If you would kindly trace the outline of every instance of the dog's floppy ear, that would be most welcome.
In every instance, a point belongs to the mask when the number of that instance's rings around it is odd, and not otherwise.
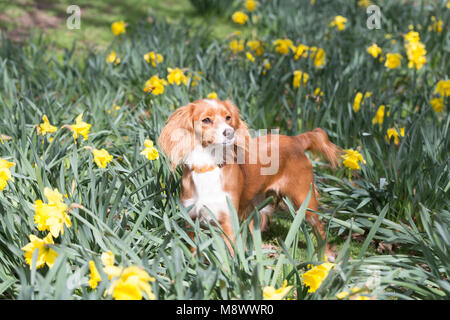
[[[175,169],[181,162],[185,155],[193,149],[194,140],[193,133],[194,129],[192,116],[193,112],[193,104],[189,104],[179,108],[169,117],[165,126],[162,130],[158,140],[158,144],[165,155],[169,158],[172,168]]]
[[[248,144],[248,140],[250,136],[247,124],[241,119],[240,112],[237,106],[236,106],[229,100],[222,101],[231,114],[232,118],[232,126],[234,127],[236,136],[235,143],[236,146],[241,147],[245,149]]]

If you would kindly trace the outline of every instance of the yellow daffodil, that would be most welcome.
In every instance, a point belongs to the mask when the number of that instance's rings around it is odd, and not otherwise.
[[[435,88],[434,93],[439,93],[441,96],[442,97],[450,96],[450,79],[448,80],[441,80],[437,83]]]
[[[346,24],[348,20],[345,17],[338,15],[330,22],[330,26],[338,28],[339,31],[341,31],[345,28],[345,24]]]
[[[164,59],[162,55],[153,51],[144,54],[144,58],[147,63],[151,63],[149,62],[151,61],[153,67],[157,67],[156,66],[164,61]]]
[[[370,97],[372,94],[372,92],[365,92],[363,96],[362,93],[358,93],[356,94],[353,106],[354,111],[357,112],[359,111],[361,104],[363,104],[365,103],[365,99]]]
[[[257,56],[261,56],[264,52],[264,49],[262,45],[261,41],[257,40],[251,40],[247,42],[247,46],[253,51],[255,52]]]
[[[111,29],[112,31],[115,36],[122,34],[126,32],[126,25],[124,21],[118,21],[113,23],[112,22]]]
[[[115,51],[111,51],[109,55],[107,56],[106,61],[108,63],[114,63],[114,65],[116,65],[120,63],[121,59],[117,57],[117,53]]]
[[[103,271],[108,275],[108,279],[116,278],[120,276],[123,270],[123,268],[119,266],[114,266],[114,254],[109,250],[101,254],[101,259],[103,266]],[[90,267],[90,273],[89,275],[90,279],[88,282],[91,288],[96,288],[99,281],[101,281],[101,277],[95,265],[95,262],[91,260],[89,263]]]
[[[241,11],[237,11],[232,15],[232,19],[235,23],[242,24],[242,25],[246,23],[248,19],[248,15]]]
[[[439,113],[440,112],[443,110],[444,106],[444,99],[442,98],[435,98],[431,99],[430,103],[435,112]]]
[[[35,213],[34,220],[39,231],[49,231],[54,238],[58,237],[60,233],[64,235],[64,225],[69,228],[72,224],[70,218],[67,212],[68,207],[63,201],[63,196],[56,188],[53,190],[45,186],[44,191],[44,195],[47,199],[48,203],[44,203],[41,199],[35,201],[34,206]]]
[[[147,298],[151,300],[156,299],[151,289],[149,282],[155,281],[154,277],[150,277],[146,271],[136,266],[131,266],[124,269],[120,276],[120,278],[114,281],[108,291],[108,293],[112,295],[115,300],[141,300],[143,297],[143,293],[145,293]]]
[[[36,263],[36,268],[42,267],[46,264],[50,268],[52,267],[58,255],[54,250],[49,247],[49,244],[54,244],[51,234],[48,234],[43,240],[33,235],[29,235],[30,242],[20,249],[24,251],[25,260],[29,264],[31,270],[32,264],[32,259],[34,251],[38,248],[38,255]]]
[[[82,121],[83,114],[81,114],[77,116],[75,124],[70,126],[71,127],[73,132],[73,137],[75,141],[77,139],[79,135],[82,135],[85,141],[86,140],[88,139],[88,135],[91,127],[91,124],[85,123],[87,122]]]
[[[202,76],[198,75],[202,73],[200,71],[199,74],[193,74],[195,75],[189,74],[188,77],[189,79],[193,79],[191,81],[191,87],[195,87],[202,78],[200,77]]]
[[[114,277],[119,277],[122,272],[123,268],[118,266],[114,266],[114,254],[109,250],[106,252],[102,253],[101,258],[101,260],[104,266],[103,270],[108,276],[109,280],[110,280]]]
[[[387,53],[386,55],[386,59],[385,66],[390,69],[394,69],[400,66],[402,57],[401,54],[397,53]]]
[[[359,0],[358,2],[358,6],[361,7],[366,8],[371,5],[372,5],[372,2],[369,0]]]
[[[347,149],[343,151],[346,153],[340,157],[344,159],[343,164],[348,168],[352,170],[356,170],[360,169],[359,162],[363,163],[367,163],[366,162],[361,154],[356,150],[351,149]]]
[[[420,42],[420,37],[418,32],[412,30],[404,36],[405,40],[404,46],[406,51],[409,62],[408,64],[408,68],[414,68],[414,67],[418,70],[420,70],[427,60],[426,55],[427,52],[424,44]]]
[[[400,133],[397,129],[393,128],[389,128],[388,130],[387,128],[387,133],[385,137],[386,141],[389,143],[391,138],[394,137],[394,144],[397,145],[399,144],[399,136],[404,137],[405,132],[405,128],[400,128]]]
[[[207,99],[218,99],[218,96],[216,92],[211,92],[207,95]]]
[[[345,291],[339,292],[336,296],[339,300],[345,299],[348,297],[349,300],[370,300],[370,297],[366,296],[362,296],[355,293],[362,291],[362,289],[356,286],[352,288],[351,287],[350,291]]]
[[[369,47],[367,48],[367,52],[372,55],[373,58],[377,58],[382,52],[382,49],[375,43]]]
[[[406,42],[416,42],[420,41],[420,37],[419,33],[413,30],[412,30],[405,35],[404,34],[404,38]]]
[[[311,53],[311,58],[314,59],[314,63],[315,67],[319,68],[325,65],[326,59],[326,55],[325,51],[321,48],[318,48],[312,55]]]
[[[252,62],[256,61],[255,60],[254,56],[249,52],[246,52],[246,56],[247,60],[251,61]]]
[[[41,134],[45,137],[46,133],[52,133],[56,131],[57,129],[57,127],[51,125],[46,115],[43,115],[42,119],[43,121],[44,122],[39,125],[39,134]]]
[[[182,70],[178,68],[173,69],[171,68],[167,68],[169,75],[168,73],[167,79],[170,84],[175,84],[180,85],[181,83],[185,83],[183,84],[187,85],[189,79],[185,76]]]
[[[7,171],[3,169],[1,170],[0,171],[0,190],[3,191],[5,187],[6,189],[7,184],[7,180],[10,179],[8,175],[9,170]]]
[[[112,161],[113,157],[108,152],[108,151],[103,148],[99,150],[97,149],[93,149],[92,152],[94,157],[94,161],[97,165],[97,166],[101,168],[105,168],[107,164],[111,161]]]
[[[300,58],[305,58],[309,55],[308,54],[309,47],[303,44],[299,44],[298,46],[294,47],[293,48],[294,55],[294,59],[297,60]]]
[[[263,292],[264,301],[265,300],[282,300],[289,292],[293,286],[287,286],[287,282],[288,281],[284,280],[282,288],[276,289],[274,287],[268,286],[264,287]]]
[[[7,185],[7,181],[13,178],[11,174],[10,169],[13,166],[15,166],[15,163],[7,161],[3,159],[0,159],[0,191],[3,191]]]
[[[302,275],[302,282],[307,286],[309,287],[308,292],[312,293],[316,291],[327,277],[331,269],[335,267],[333,263],[326,262],[319,265],[313,267]]]
[[[268,69],[269,71],[272,67],[269,60],[265,59],[263,62],[263,68],[264,66],[263,74],[265,75],[267,72]]]
[[[114,265],[114,253],[113,255],[112,251],[108,250],[107,252],[102,253],[101,258],[102,263],[106,266],[109,266]]]
[[[439,34],[442,33],[443,29],[443,21],[441,19],[437,20],[436,21],[436,17],[432,16],[431,18],[433,22],[433,24],[429,27],[429,31],[433,31],[439,33]]]
[[[391,41],[391,43],[395,45],[397,41],[394,39],[393,39],[392,38],[392,34],[387,33],[386,35],[385,33],[385,38],[387,39],[392,39],[392,40]]]
[[[384,120],[385,111],[385,107],[384,105],[380,105],[376,113],[376,114],[372,120],[372,124],[377,124],[382,125]],[[390,116],[389,115],[389,112],[387,112],[386,117]]]
[[[275,47],[275,51],[281,54],[288,54],[290,50],[294,50],[295,48],[292,41],[289,39],[276,39],[274,42]]]
[[[425,45],[420,42],[416,42],[418,43],[409,43],[405,45],[409,61],[408,66],[410,68],[414,68],[414,67],[418,70],[420,70],[427,60],[425,54],[426,56],[427,51],[425,49]]]
[[[140,154],[145,156],[148,160],[154,160],[158,159],[159,155],[158,151],[154,146],[153,141],[146,139],[144,142],[145,149],[143,151],[142,150]]]
[[[356,113],[357,112],[360,110],[361,102],[363,98],[363,94],[361,92],[357,92],[357,93],[354,100],[353,105],[353,109]]]
[[[89,276],[90,278],[88,282],[91,288],[93,288],[93,289],[97,287],[99,281],[101,281],[101,278],[99,273],[95,265],[95,262],[91,260],[92,261],[89,261],[90,272]]]
[[[323,96],[324,94],[323,90],[322,92],[320,88],[316,88],[314,92],[314,96],[317,97]]]
[[[107,114],[111,114],[112,112],[112,116],[116,116],[117,114],[117,112],[115,111],[120,110],[121,107],[117,105],[114,105],[112,108],[107,110]]]
[[[295,70],[297,71],[294,71],[294,75],[293,84],[294,88],[296,88],[300,87],[301,81],[303,78],[303,84],[306,84],[308,80],[309,76],[306,72],[303,72],[299,70]]]
[[[233,40],[229,42],[229,47],[233,52],[235,54],[244,50],[244,40]]]
[[[244,5],[246,9],[250,12],[253,12],[256,8],[259,3],[257,1],[253,0],[246,0]]]
[[[163,93],[164,91],[164,86],[168,84],[167,83],[164,79],[159,79],[158,75],[154,75],[148,80],[146,82],[143,90],[146,92],[150,92],[154,95],[159,95]]]

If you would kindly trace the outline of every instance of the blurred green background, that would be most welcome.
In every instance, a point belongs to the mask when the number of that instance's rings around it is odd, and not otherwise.
[[[5,32],[9,38],[18,41],[25,39],[29,34],[34,32],[38,34],[42,31],[50,40],[54,42],[57,48],[69,48],[75,39],[81,47],[104,49],[113,40],[114,36],[110,31],[110,26],[114,21],[123,20],[127,22],[145,20],[152,16],[164,19],[174,24],[178,23],[183,19],[195,25],[206,24],[211,27],[213,36],[222,39],[239,28],[227,16],[208,13],[203,15],[199,13],[189,0],[129,0],[125,1],[117,0],[98,1],[86,0],[75,1],[69,0],[19,0],[9,1],[1,0],[0,5],[0,29]],[[66,27],[66,20],[70,15],[67,11],[68,6],[77,4],[81,10],[81,30],[71,30]],[[222,1],[227,3],[227,8],[232,8],[232,1]]]

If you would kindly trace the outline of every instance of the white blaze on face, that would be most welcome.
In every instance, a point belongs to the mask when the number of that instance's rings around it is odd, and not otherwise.
[[[232,130],[234,133],[234,128],[233,128],[224,121],[223,122],[221,118],[219,124],[216,124],[216,131],[214,137],[214,143],[217,144],[233,144],[235,139],[234,134],[232,138],[229,138],[224,135],[225,130]],[[217,109],[222,106],[215,100],[211,99],[205,99],[202,101],[204,101],[216,109]]]
[[[219,108],[219,105],[216,100],[210,99],[203,99],[203,101],[204,101],[212,106],[216,108]]]

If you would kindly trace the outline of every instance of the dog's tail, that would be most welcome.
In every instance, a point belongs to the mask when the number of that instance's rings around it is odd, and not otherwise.
[[[317,128],[312,131],[306,132],[299,135],[295,137],[300,144],[304,150],[309,150],[315,153],[319,153],[325,156],[325,158],[329,161],[334,169],[339,163],[339,154],[341,151],[341,149],[329,141],[327,133],[321,128]]]

